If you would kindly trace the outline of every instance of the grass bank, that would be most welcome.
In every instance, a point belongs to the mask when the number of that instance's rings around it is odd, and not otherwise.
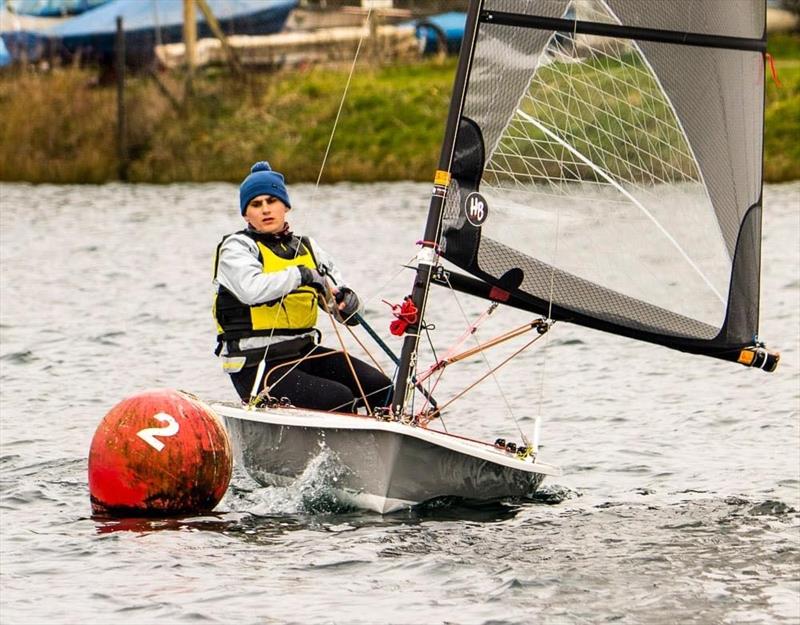
[[[800,35],[778,35],[770,39],[768,49],[775,59],[775,67],[782,87],[778,87],[767,69],[764,150],[765,148],[764,173],[765,181],[778,182],[800,179]]]
[[[127,84],[128,118],[129,180],[137,182],[240,180],[251,162],[266,158],[293,182],[317,180],[349,72],[325,70],[272,74],[253,74],[245,81],[235,80],[221,70],[211,70],[194,79],[194,93],[183,110],[176,110],[151,78],[133,77]],[[116,179],[118,166],[116,142],[116,88],[92,86],[94,73],[72,69],[44,74],[28,73],[0,76],[0,136],[4,137],[0,151],[0,179],[64,183],[92,183]],[[453,60],[406,66],[358,69],[351,82],[324,171],[323,181],[430,180],[438,157],[455,65]],[[181,95],[183,83],[165,76],[165,85],[174,95]]]
[[[349,72],[325,70],[272,74],[251,74],[247,80],[235,80],[220,70],[209,70],[195,79],[193,96],[182,110],[176,110],[151,78],[132,77],[127,86],[128,115],[129,179],[134,182],[239,181],[250,162],[266,158],[293,182],[316,181]],[[0,73],[0,180],[63,183],[98,183],[116,179],[118,171],[116,140],[116,88],[94,86],[94,74],[85,70],[67,69],[48,73]],[[438,156],[455,67],[454,59],[382,68],[358,67],[354,75],[324,170],[323,181],[431,180]],[[765,150],[765,178],[769,183],[800,178],[800,38],[783,36],[770,41],[782,87],[778,88],[768,75]],[[180,97],[183,83],[165,76],[166,88]]]

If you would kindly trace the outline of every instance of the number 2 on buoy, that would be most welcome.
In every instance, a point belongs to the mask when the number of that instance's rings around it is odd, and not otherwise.
[[[157,439],[156,436],[166,437],[175,435],[179,430],[179,425],[175,419],[170,415],[164,412],[160,412],[154,415],[155,419],[167,424],[163,427],[159,428],[147,428],[140,430],[137,434],[140,438],[150,445],[159,452],[164,448],[165,443]]]

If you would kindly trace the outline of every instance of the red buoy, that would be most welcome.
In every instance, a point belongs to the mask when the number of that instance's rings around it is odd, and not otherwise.
[[[230,480],[232,471],[232,456],[230,442],[221,420],[206,404],[189,395],[172,389],[160,389],[142,393],[124,400],[112,408],[99,425],[92,440],[89,458],[89,485],[93,513],[130,516],[182,514],[209,511],[222,499]]]

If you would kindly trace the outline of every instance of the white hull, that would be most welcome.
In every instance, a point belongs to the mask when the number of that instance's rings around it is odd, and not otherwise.
[[[331,451],[341,472],[337,475],[335,493],[344,502],[381,513],[386,513],[409,507],[434,498],[450,496],[479,501],[489,501],[507,497],[529,497],[536,491],[545,475],[561,475],[557,467],[518,457],[487,444],[436,431],[392,421],[385,421],[363,416],[315,411],[290,407],[251,409],[232,404],[212,404],[212,409],[225,419],[239,462],[254,479],[265,485],[286,485],[301,475],[309,463],[324,449]]]

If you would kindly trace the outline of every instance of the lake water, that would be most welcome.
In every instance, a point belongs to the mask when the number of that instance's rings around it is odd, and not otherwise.
[[[774,375],[704,358],[690,356],[560,323],[541,341],[454,405],[445,418],[448,429],[490,440],[530,434],[535,416],[542,416],[541,460],[562,466],[565,475],[548,481],[538,501],[469,508],[442,505],[385,516],[325,507],[325,474],[319,472],[288,488],[259,488],[239,471],[214,515],[170,520],[104,520],[91,518],[87,482],[87,456],[92,434],[105,413],[122,398],[154,386],[186,389],[206,399],[234,399],[233,390],[214,357],[210,281],[212,254],[220,236],[241,227],[235,185],[0,186],[0,438],[1,444],[0,623],[45,623],[486,623],[800,623],[800,183],[765,188],[761,337],[784,356]],[[338,260],[350,282],[368,302],[367,319],[399,350],[399,340],[388,334],[389,310],[380,300],[399,301],[410,287],[412,276],[401,266],[414,256],[427,208],[429,184],[399,183],[292,188],[292,226],[318,239]],[[444,345],[463,330],[463,313],[474,319],[487,305],[437,290],[428,321],[435,323],[434,340]],[[437,394],[447,397],[486,370],[482,356],[449,368]],[[499,309],[479,332],[485,340],[530,318],[528,314]],[[495,365],[520,342],[485,354]]]

